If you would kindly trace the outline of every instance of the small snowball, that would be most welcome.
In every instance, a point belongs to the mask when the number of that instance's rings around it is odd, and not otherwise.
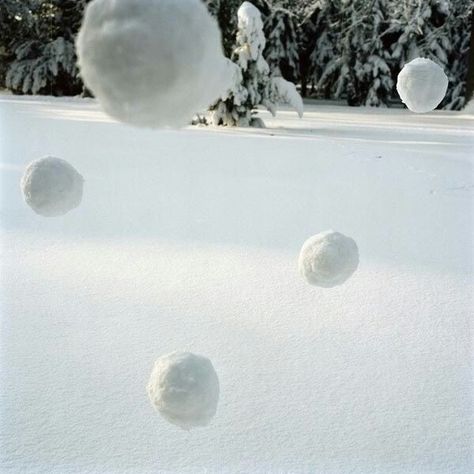
[[[434,110],[440,103],[443,99],[446,93],[448,84],[448,79],[442,68],[430,59],[422,58],[416,58],[404,66],[398,76],[397,85],[397,91],[401,99],[412,112],[419,113],[425,113]]]
[[[156,361],[147,386],[147,391],[152,404],[159,413],[169,422],[187,430],[195,427],[208,425],[216,412],[219,396],[219,381],[211,361],[206,357],[187,352],[174,352],[161,357]]]
[[[38,214],[47,217],[62,216],[79,205],[82,199],[84,179],[73,166],[63,159],[52,157],[46,157],[31,162],[27,167],[21,179],[21,188],[26,203]]]
[[[79,68],[85,83],[98,99],[105,112],[116,119],[133,125],[152,128],[167,126],[182,126],[190,123],[194,114],[205,109],[219,97],[229,86],[230,79],[222,49],[220,30],[201,0],[94,0],[88,4],[76,42]]]
[[[300,273],[310,284],[322,287],[329,288],[342,284],[354,273],[358,266],[359,260],[358,247],[353,239],[335,231],[329,230],[315,235],[310,238],[304,243],[300,252],[298,264]]]

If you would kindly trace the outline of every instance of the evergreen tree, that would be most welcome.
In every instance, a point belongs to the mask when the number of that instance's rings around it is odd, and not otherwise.
[[[424,57],[432,60],[445,67],[448,61],[448,54],[451,50],[449,35],[449,22],[451,14],[451,0],[400,0],[393,6],[391,32],[399,35],[397,40],[392,47],[392,56],[395,62],[395,70],[396,74],[408,62],[417,57]]]
[[[474,49],[470,51],[470,46],[472,31],[472,23],[474,2],[461,0],[452,0],[452,13],[449,25],[449,30],[450,42],[452,46],[450,53],[448,53],[447,69],[446,71],[449,81],[449,85],[445,99],[440,106],[446,109],[459,110],[463,108],[469,99],[467,90],[468,60],[469,54],[474,55]]]
[[[317,89],[327,95],[330,90],[335,98],[346,97],[348,105],[378,105],[387,104],[393,88],[393,81],[390,66],[390,54],[382,38],[388,29],[388,6],[386,0],[373,0],[369,3],[365,0],[339,0],[339,2],[324,2],[328,10],[329,26],[323,29],[311,57],[314,63],[314,74],[317,81]],[[330,33],[336,24],[338,33]],[[326,19],[322,19],[323,25],[327,26]]]
[[[267,18],[264,24],[264,31],[266,39],[266,46],[264,52],[265,58],[269,65],[271,73],[276,76],[281,75],[286,79],[295,82],[299,77],[299,57],[298,28],[296,16],[286,9],[280,8],[275,8]]]
[[[274,115],[276,111],[276,106],[279,101],[284,101],[296,108],[300,116],[302,115],[302,103],[301,98],[298,94],[294,85],[280,77],[272,78],[269,67],[263,56],[265,45],[265,37],[263,31],[263,23],[258,9],[249,2],[244,2],[238,10],[238,28],[236,40],[237,46],[234,52],[234,60],[239,70],[234,68],[234,84],[230,91],[211,108],[211,121],[216,125],[234,125],[243,126],[256,125],[256,121],[252,114],[258,105],[263,105]]]
[[[307,86],[309,82],[314,90],[314,84],[319,81],[329,62],[338,55],[337,48],[339,41],[339,37],[341,30],[341,19],[340,10],[338,4],[332,0],[316,0],[311,6],[311,8],[301,24],[300,61],[301,87],[303,96],[307,95]],[[327,71],[324,83],[319,85],[318,94],[326,98],[332,97],[332,85],[336,79],[336,74]]]
[[[237,30],[237,12],[243,0],[203,0],[209,11],[216,19],[220,28],[222,37],[222,42],[224,53],[227,57],[231,57],[235,48],[235,41]],[[256,0],[252,2],[262,13],[264,17],[270,14],[271,8],[267,0]]]
[[[30,8],[32,19],[30,26],[21,41],[16,44],[15,51],[15,58],[9,66],[5,80],[6,86],[14,92],[28,94],[74,95],[82,91],[82,83],[78,75],[74,43],[74,37],[79,27],[87,0],[60,0],[44,1],[30,1]]]
[[[0,3],[0,86],[5,86],[5,76],[9,66],[15,58],[15,51],[17,46],[31,29],[33,22],[33,16],[30,7],[30,1],[16,0],[2,0]]]

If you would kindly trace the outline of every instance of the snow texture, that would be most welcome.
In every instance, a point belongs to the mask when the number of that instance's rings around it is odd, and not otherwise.
[[[147,390],[151,403],[160,414],[171,423],[187,430],[196,427],[208,425],[216,412],[219,396],[219,383],[217,375],[211,362],[208,358],[187,352],[174,352],[161,357],[156,361],[147,386]]]
[[[300,252],[298,264],[300,273],[306,280],[310,284],[326,288],[331,288],[342,284],[354,273],[358,266],[359,262],[359,255],[357,245],[353,239],[335,231],[329,230],[315,235],[310,238],[304,243]]]
[[[441,102],[446,94],[448,83],[448,79],[442,68],[432,60],[424,58],[416,58],[405,65],[398,75],[397,84],[397,90],[401,99],[412,112],[419,113],[425,113],[434,110]]]
[[[464,474],[474,472],[472,419],[473,373],[472,320],[473,296],[473,180],[474,114],[438,110],[421,116],[402,108],[378,109],[307,102],[302,120],[288,107],[281,108],[276,119],[264,110],[258,111],[268,128],[189,127],[178,131],[131,128],[111,119],[101,111],[97,101],[0,95],[0,217],[1,221],[0,300],[0,472],[34,474],[196,474],[282,473],[367,474]],[[151,407],[145,388],[155,359],[179,348],[206,355],[214,364],[221,383],[217,414],[208,428],[185,431],[166,422]],[[37,217],[23,201],[18,185],[26,163],[47,153],[68,159],[87,178],[87,193],[78,209],[56,220]],[[306,283],[297,270],[300,245],[317,230],[337,229],[357,240],[362,264],[347,284],[323,291]]]
[[[190,123],[194,114],[204,110],[228,88],[229,78],[222,51],[220,32],[216,22],[210,15],[201,0],[94,0],[87,6],[82,25],[77,38],[78,63],[85,83],[95,95],[106,113],[121,121],[138,126],[154,128],[165,126],[179,127]]]
[[[21,180],[21,188],[25,201],[36,213],[45,217],[53,217],[63,215],[75,208],[79,205],[82,199],[84,179],[73,166],[63,159],[52,157],[46,157],[34,161],[29,164],[26,169]]]
[[[297,90],[295,84],[284,79],[283,77],[278,76],[276,77],[272,77],[270,81],[270,88],[271,90],[270,95],[273,99],[273,101],[277,103],[290,105],[297,113],[300,118],[302,118],[304,110],[303,100]],[[269,109],[274,116],[277,112],[269,105]]]

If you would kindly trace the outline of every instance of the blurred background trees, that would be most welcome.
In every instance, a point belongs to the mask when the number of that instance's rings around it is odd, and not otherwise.
[[[281,75],[284,79],[297,83],[303,96],[319,98],[344,100],[351,105],[389,106],[399,101],[395,89],[396,77],[403,65],[417,56],[428,57],[442,66],[449,78],[449,89],[441,107],[449,109],[460,109],[465,105],[468,93],[472,94],[474,69],[472,54],[470,58],[471,31],[474,0],[255,0],[251,2],[261,11],[266,41],[264,55],[273,75]],[[0,86],[19,94],[77,95],[84,91],[76,64],[74,41],[87,0],[0,0]],[[236,46],[237,12],[242,0],[202,0],[221,27],[223,48],[227,57],[232,58]]]

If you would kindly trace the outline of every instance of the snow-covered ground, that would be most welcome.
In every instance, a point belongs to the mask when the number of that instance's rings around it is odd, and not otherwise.
[[[473,471],[472,289],[473,285],[473,175],[474,115],[444,112],[416,115],[407,111],[309,105],[302,121],[288,110],[274,119],[263,113],[268,129],[219,129],[191,127],[180,131],[145,131],[114,123],[101,113],[94,101],[64,100],[4,96],[0,99],[1,167],[1,247],[0,472],[34,473],[198,473],[465,473]],[[155,358],[174,350],[187,350],[210,357],[220,378],[221,392],[217,414],[210,426],[186,432],[166,422],[151,408],[145,389]],[[86,178],[82,205],[62,218],[40,218],[22,200],[19,183],[25,164],[47,154],[67,159]],[[342,286],[327,290],[310,286],[297,274],[297,259],[301,245],[310,235],[332,228],[354,238],[360,250],[360,269]]]

